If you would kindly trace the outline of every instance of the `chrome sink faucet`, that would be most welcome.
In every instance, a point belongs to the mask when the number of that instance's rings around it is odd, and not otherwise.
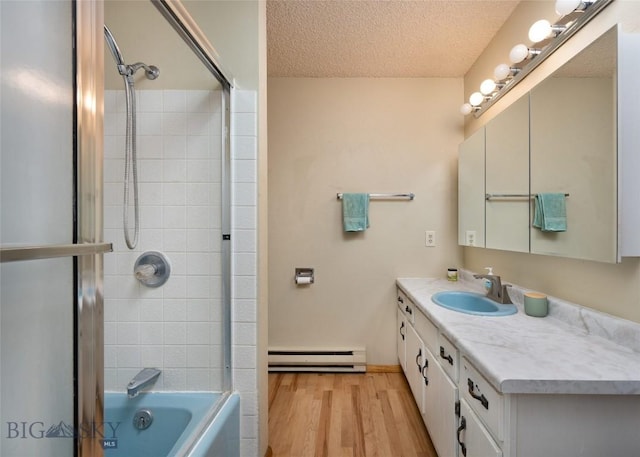
[[[512,286],[509,284],[502,284],[500,276],[491,274],[475,274],[473,278],[480,279],[488,279],[491,283],[491,287],[486,296],[490,299],[498,303],[503,304],[513,304],[509,296],[507,288]]]
[[[127,393],[129,398],[133,398],[137,396],[141,390],[153,384],[157,379],[161,373],[161,371],[155,368],[144,368],[128,383],[127,388]]]

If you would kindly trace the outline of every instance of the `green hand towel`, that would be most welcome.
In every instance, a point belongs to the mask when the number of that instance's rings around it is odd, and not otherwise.
[[[565,232],[567,228],[565,197],[564,193],[541,193],[536,195],[535,202],[533,226],[544,232]]]
[[[361,193],[343,193],[342,199],[343,211],[343,227],[345,232],[354,232],[366,230],[369,226],[368,210],[369,202],[369,194]]]

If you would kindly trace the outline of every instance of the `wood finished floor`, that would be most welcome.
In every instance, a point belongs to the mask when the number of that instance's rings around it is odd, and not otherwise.
[[[437,457],[403,373],[334,374],[330,373],[269,373],[269,442],[272,457]]]

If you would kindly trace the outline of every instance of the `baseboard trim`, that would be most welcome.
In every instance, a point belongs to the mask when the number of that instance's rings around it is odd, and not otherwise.
[[[366,367],[366,371],[372,373],[396,373],[401,372],[401,365],[369,365],[369,363]]]

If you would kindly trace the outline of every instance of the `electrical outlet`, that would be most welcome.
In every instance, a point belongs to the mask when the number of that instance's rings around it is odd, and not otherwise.
[[[434,231],[426,231],[425,234],[425,246],[430,247],[435,247],[436,245],[436,232]]]
[[[468,230],[470,231],[466,231],[466,243],[464,243],[468,246],[476,246],[476,231],[474,231]]]

